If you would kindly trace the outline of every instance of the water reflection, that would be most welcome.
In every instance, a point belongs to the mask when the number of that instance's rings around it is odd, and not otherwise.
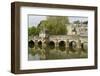
[[[68,47],[70,48],[67,47],[67,48],[63,46],[62,46],[55,48],[53,47],[55,46],[48,46],[45,48],[43,48],[39,46],[37,47],[29,48],[29,52],[28,59],[31,60],[47,60],[60,59],[68,59],[81,58],[87,58],[87,53],[88,55],[87,50],[88,49],[76,48],[72,48]],[[52,42],[49,44],[54,44]]]

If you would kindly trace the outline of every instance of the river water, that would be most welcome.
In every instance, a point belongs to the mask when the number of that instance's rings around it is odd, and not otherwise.
[[[88,54],[87,50],[77,49],[77,48],[73,50],[74,49],[68,49],[62,50],[58,48],[59,49],[51,49],[47,48],[47,50],[38,48],[29,48],[28,52],[29,50],[28,56],[28,60],[49,60],[62,59],[77,59],[82,58],[82,59],[84,58],[88,58]]]

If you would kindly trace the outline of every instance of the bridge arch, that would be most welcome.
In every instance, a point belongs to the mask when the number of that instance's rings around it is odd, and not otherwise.
[[[38,47],[41,48],[42,48],[42,41],[38,41]]]
[[[28,45],[31,49],[32,48],[36,45],[35,44],[33,40],[29,40],[31,41],[28,41]]]
[[[81,44],[81,48],[85,50],[89,49],[88,48],[88,42],[84,42],[82,43]]]
[[[60,41],[59,44],[59,46],[65,46],[66,45],[65,41]]]
[[[60,41],[59,44],[59,48],[61,51],[65,51],[66,47],[65,49],[66,45],[66,42],[64,41]]]
[[[54,41],[50,41],[49,44],[50,49],[54,49],[55,47],[55,42]]]
[[[72,48],[76,48],[77,43],[74,41],[70,41],[69,43],[69,47]]]

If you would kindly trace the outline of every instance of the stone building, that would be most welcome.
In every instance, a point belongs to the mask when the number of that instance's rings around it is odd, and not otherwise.
[[[82,22],[79,24],[68,24],[67,27],[67,31],[68,29],[67,35],[73,35],[86,36],[88,35],[87,23],[82,23]]]

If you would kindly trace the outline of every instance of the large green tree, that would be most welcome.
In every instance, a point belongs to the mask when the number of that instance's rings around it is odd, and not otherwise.
[[[39,29],[43,30],[43,28],[49,29],[48,30],[50,35],[65,35],[67,32],[67,25],[65,24],[69,24],[69,22],[68,17],[62,16],[49,16],[48,15],[47,20],[43,21],[42,20],[38,26]]]

